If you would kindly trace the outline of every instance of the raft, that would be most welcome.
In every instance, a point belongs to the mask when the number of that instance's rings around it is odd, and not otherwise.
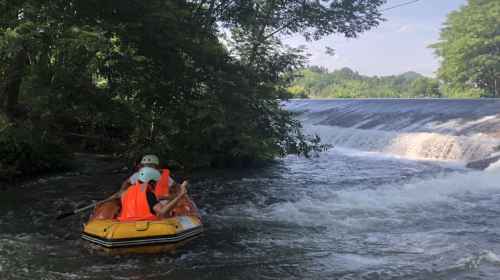
[[[168,218],[155,221],[133,221],[121,222],[117,220],[120,210],[120,200],[118,199],[103,204],[95,208],[89,220],[84,226],[82,235],[82,239],[97,245],[106,252],[113,253],[153,253],[170,252],[184,245],[197,237],[203,232],[203,228],[199,214],[194,202],[186,195],[171,213],[173,217]]]

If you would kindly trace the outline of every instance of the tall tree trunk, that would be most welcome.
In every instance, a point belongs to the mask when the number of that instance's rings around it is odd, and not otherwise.
[[[17,52],[12,55],[10,63],[5,74],[5,86],[2,91],[0,88],[0,123],[8,123],[16,121],[15,115],[16,109],[18,105],[18,100],[19,94],[22,78],[23,71],[25,67],[27,59],[27,54],[24,48]]]
[[[500,86],[499,82],[499,78],[498,74],[496,70],[491,70],[490,73],[490,83],[489,81],[490,86],[490,90],[492,94],[492,97],[499,97]]]

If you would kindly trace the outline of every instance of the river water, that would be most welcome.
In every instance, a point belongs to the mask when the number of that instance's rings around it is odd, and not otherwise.
[[[34,180],[0,191],[0,279],[498,279],[500,275],[500,162],[493,163],[484,171],[467,169],[464,163],[497,154],[500,149],[500,100],[431,100],[294,100],[285,105],[287,109],[296,112],[306,131],[318,133],[336,147],[314,159],[307,159],[290,156],[272,166],[258,169],[202,171],[189,175],[193,182],[190,193],[202,211],[206,233],[174,253],[153,255],[110,255],[99,251],[80,240],[82,226],[89,213],[56,222],[51,221],[58,214],[101,198],[116,191],[127,174],[111,172],[121,168],[123,163],[86,157],[78,171]]]

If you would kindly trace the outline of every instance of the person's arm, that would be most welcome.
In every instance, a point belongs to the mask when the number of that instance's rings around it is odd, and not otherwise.
[[[128,177],[121,185],[120,192],[124,192],[125,191],[132,185]]]
[[[124,192],[131,186],[134,184],[136,184],[138,181],[138,172],[136,172],[133,174],[122,183],[120,191],[123,193]]]
[[[169,188],[173,194],[177,193],[181,185],[182,184],[177,183],[176,181],[172,179],[172,183],[169,187]]]
[[[168,187],[169,189],[169,195],[159,197],[158,200],[170,200],[174,197],[181,185],[174,180],[170,177],[170,182],[171,182]]]
[[[171,200],[173,196],[171,195],[165,195],[167,196],[162,196],[157,199],[160,201],[167,200]]]
[[[179,202],[187,192],[187,188],[189,187],[189,183],[188,181],[184,181],[182,185],[179,185],[177,193],[173,198],[172,200],[168,201],[161,201],[153,207],[153,210],[157,213],[158,213],[163,217],[168,217],[171,211],[176,207]]]

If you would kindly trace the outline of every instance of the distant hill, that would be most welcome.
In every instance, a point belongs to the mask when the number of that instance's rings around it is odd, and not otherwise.
[[[397,76],[402,77],[406,79],[411,80],[413,80],[412,81],[418,78],[420,78],[425,77],[420,74],[416,72],[412,71],[408,71],[408,72],[403,73]]]
[[[410,97],[442,97],[439,88],[439,83],[432,79],[425,77],[418,73],[411,71],[399,75],[383,76],[371,76],[362,75],[352,69],[345,67],[341,69],[330,72],[324,67],[311,66],[298,71],[292,85],[288,90],[294,96],[300,98],[387,98]]]

